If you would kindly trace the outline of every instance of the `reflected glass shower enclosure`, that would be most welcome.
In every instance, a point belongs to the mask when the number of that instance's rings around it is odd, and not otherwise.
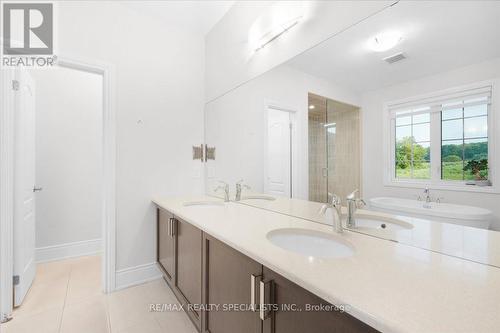
[[[358,107],[323,97],[309,92],[308,99],[308,142],[309,174],[309,201],[327,203],[330,194],[335,193],[343,199],[351,192],[360,187],[360,172],[361,168],[360,157],[360,111]]]

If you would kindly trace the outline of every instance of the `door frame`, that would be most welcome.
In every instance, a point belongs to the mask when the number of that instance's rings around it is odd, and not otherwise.
[[[263,182],[263,189],[266,194],[267,190],[268,162],[267,152],[268,150],[268,129],[269,109],[272,109],[290,113],[290,121],[292,125],[291,134],[291,166],[292,170],[290,175],[291,187],[291,198],[296,198],[299,192],[298,187],[299,182],[298,179],[298,149],[297,130],[298,132],[297,124],[298,110],[290,106],[271,100],[265,100],[264,103],[264,154],[263,159],[264,163]]]
[[[101,75],[103,79],[102,93],[103,101],[103,137],[102,142],[103,162],[102,189],[103,199],[101,229],[102,227],[102,287],[104,294],[114,291],[116,287],[116,133],[115,69],[115,65],[69,56],[57,57],[57,66]],[[0,105],[0,242],[0,322],[8,321],[12,316],[13,284],[13,243],[14,203],[13,199],[14,183],[14,136],[15,132],[14,113],[15,108],[12,81],[17,77],[16,73],[22,69],[9,69],[3,68],[0,73],[1,86],[0,93],[2,103]]]

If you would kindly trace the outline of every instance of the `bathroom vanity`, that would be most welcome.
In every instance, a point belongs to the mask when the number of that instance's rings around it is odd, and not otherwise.
[[[340,307],[336,307],[277,273],[260,262],[254,260],[169,211],[157,201],[158,253],[158,263],[164,278],[186,311],[198,331],[215,333],[234,332],[236,326],[238,332],[274,332],[278,333],[325,332],[377,332],[377,330],[348,314]],[[220,307],[216,310],[209,310],[209,306]],[[326,309],[320,312],[316,309]]]
[[[181,303],[194,305],[188,314],[198,330],[204,332],[250,332],[444,332],[494,332],[500,325],[498,300],[500,296],[500,269],[445,255],[349,231],[339,234],[334,233],[330,226],[233,202],[187,206],[184,204],[200,198],[172,198],[153,200],[158,208],[158,259],[165,279]],[[333,255],[313,253],[312,247],[285,249],[272,240],[273,233],[281,230],[322,235],[346,243],[351,251],[335,257],[336,249],[332,248]],[[334,305],[346,311],[295,311],[285,307],[291,304],[304,308],[306,304],[323,305]],[[236,304],[246,306],[246,311],[222,311],[224,305]],[[207,306],[220,304],[219,312]],[[259,304],[272,304],[278,307],[260,307]],[[190,246],[182,245],[183,239],[189,239]],[[217,201],[212,197],[202,197],[207,201]],[[195,308],[202,303],[206,308]],[[256,303],[256,309],[247,308]]]

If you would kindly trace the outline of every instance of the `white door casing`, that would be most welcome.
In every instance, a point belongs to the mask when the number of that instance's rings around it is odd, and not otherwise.
[[[36,272],[35,255],[35,195],[34,191],[35,183],[35,85],[33,79],[25,70],[20,70],[17,75],[18,86],[15,99],[15,142],[14,165],[14,261],[13,271],[16,281],[14,287],[14,306],[19,306],[22,302],[32,284]]]
[[[269,107],[267,111],[267,149],[266,154],[267,168],[267,177],[264,188],[266,193],[289,197],[291,197],[292,189],[292,125],[290,112]]]
[[[114,291],[116,283],[116,193],[116,128],[115,77],[116,70],[114,65],[87,59],[83,60],[76,57],[70,57],[58,56],[58,66],[76,69],[103,75],[103,174],[104,180],[103,193],[104,197],[103,212],[103,239],[102,278],[103,292],[108,293]],[[14,244],[15,239],[14,226],[14,198],[15,158],[14,153],[16,149],[14,142],[15,133],[14,108],[12,85],[13,72],[23,69],[19,68],[11,71],[4,68],[0,71],[1,94],[0,108],[0,219],[0,322],[8,321],[12,314],[12,301],[14,254]]]

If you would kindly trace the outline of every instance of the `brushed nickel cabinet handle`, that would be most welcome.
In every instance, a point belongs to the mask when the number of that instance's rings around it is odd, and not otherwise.
[[[168,229],[168,231],[167,232],[170,237],[173,237],[174,235],[173,230],[174,222],[174,218],[169,218]]]
[[[260,282],[261,276],[262,275],[259,275],[251,274],[251,293],[250,297],[251,301],[250,300],[252,312],[253,311],[254,313],[256,310],[256,296],[255,298],[256,290],[256,283],[258,278]]]
[[[171,233],[170,235],[173,239],[177,233],[177,220],[174,218],[172,218],[171,221]]]
[[[259,300],[260,298],[259,307],[259,316],[262,321],[264,321],[269,318],[270,311],[268,308],[272,301],[271,292],[271,290],[269,290],[269,303],[270,304],[266,305],[266,286],[267,286],[271,287],[272,281],[273,280],[267,281],[262,281],[262,280],[258,283],[260,283],[260,291]]]

